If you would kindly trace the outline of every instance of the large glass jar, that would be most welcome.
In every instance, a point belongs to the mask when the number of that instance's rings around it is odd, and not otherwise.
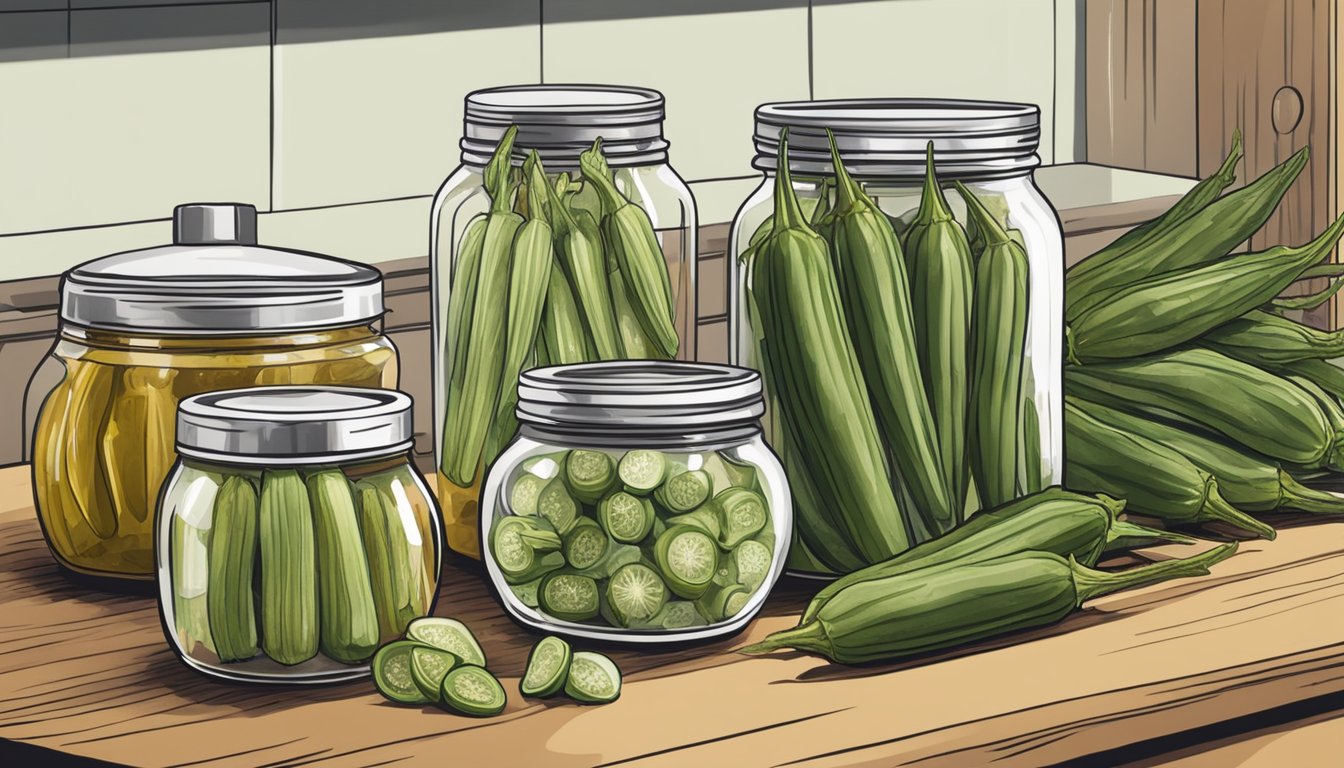
[[[480,540],[489,579],[510,616],[532,628],[577,637],[639,643],[667,643],[721,636],[739,630],[757,613],[782,570],[793,526],[790,492],[779,462],[762,440],[759,420],[764,408],[758,373],[730,366],[657,362],[609,362],[534,369],[522,375],[519,386],[519,434],[490,469],[484,490]]]
[[[836,181],[827,129],[832,132],[843,166],[891,222],[897,237],[903,240],[919,209],[930,141],[937,175],[957,223],[966,226],[967,204],[952,183],[961,182],[1012,240],[1026,249],[1025,328],[1011,356],[1018,364],[1016,436],[1000,442],[1014,445],[1017,478],[1009,495],[1020,495],[1061,481],[1063,469],[1062,409],[1063,267],[1062,233],[1056,213],[1034,183],[1032,172],[1038,165],[1039,107],[1021,104],[965,101],[881,99],[766,104],[756,110],[754,167],[764,172],[762,183],[741,206],[732,225],[729,248],[734,272],[730,308],[733,362],[760,368],[766,333],[762,322],[753,322],[752,259],[747,247],[769,227],[776,201],[775,189],[781,130],[788,128],[790,183],[805,214],[816,220],[834,205]],[[783,412],[772,400],[765,424],[767,438],[781,458],[796,489],[796,505],[815,497],[817,509],[798,510],[800,544],[792,549],[790,568],[795,573],[823,575],[856,567],[816,554],[817,535],[808,534],[806,521],[826,521],[825,499],[802,492],[801,486],[816,469],[792,440],[783,440]],[[908,470],[893,459],[887,470],[911,525],[911,542],[933,535],[921,529],[903,475]],[[961,518],[981,506],[973,480],[967,482]],[[969,378],[974,350],[969,327],[959,332],[968,339],[967,362],[961,374]],[[988,321],[990,333],[1008,335],[1011,330]],[[972,426],[967,428],[967,444],[980,438]],[[970,227],[972,250],[976,247],[975,230]],[[850,334],[861,332],[850,320]],[[882,466],[882,455],[868,458]]]
[[[174,420],[178,401],[191,394],[263,384],[337,384],[392,388],[397,382],[397,351],[378,329],[383,309],[381,276],[373,268],[313,254],[256,246],[255,208],[237,205],[185,205],[175,210],[173,245],[113,255],[75,267],[62,280],[60,328],[55,346],[28,386],[27,405],[34,428],[31,451],[38,516],[51,551],[62,566],[88,575],[147,580],[153,577],[152,512],[163,481],[173,463]]]
[[[252,682],[315,683],[343,681],[369,674],[368,662],[381,643],[400,637],[412,620],[432,613],[440,574],[438,515],[421,475],[411,466],[411,398],[399,392],[343,387],[260,387],[192,396],[181,403],[177,425],[179,459],[164,488],[157,519],[156,549],[159,602],[164,630],[173,649],[188,665],[215,677]]]
[[[479,558],[477,524],[480,483],[486,469],[513,432],[512,385],[519,371],[533,366],[613,359],[695,359],[697,213],[689,188],[670,165],[662,127],[665,100],[657,91],[633,87],[543,85],[494,88],[467,95],[461,163],[437,192],[431,216],[431,260],[433,271],[436,448],[439,459],[438,495],[444,510],[448,547],[460,553]],[[520,276],[544,274],[536,261],[510,254],[508,232],[540,228],[532,220],[544,221],[553,242],[553,258],[542,257],[550,279],[528,285]],[[523,164],[533,151],[540,163],[535,169]]]

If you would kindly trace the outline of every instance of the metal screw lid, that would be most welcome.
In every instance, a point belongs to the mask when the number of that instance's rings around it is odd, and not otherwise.
[[[925,170],[927,142],[934,142],[936,173],[943,179],[990,179],[1025,175],[1041,163],[1036,152],[1040,141],[1040,109],[1036,105],[1004,102],[928,99],[850,99],[765,104],[757,108],[754,139],[757,152],[752,167],[772,173],[776,169],[781,128],[789,127],[789,160],[791,172],[802,175],[829,175],[834,174],[826,128],[831,129],[847,169],[854,175],[921,179]]]
[[[764,412],[760,375],[754,370],[719,364],[646,361],[614,361],[532,369],[523,373],[519,379],[517,417],[521,423],[549,428],[627,428],[632,430],[669,432],[708,431],[755,425]]]
[[[603,140],[603,151],[611,167],[632,167],[666,162],[668,143],[663,136],[664,96],[656,90],[636,87],[600,85],[555,85],[504,86],[476,91],[466,96],[464,137],[461,142],[463,165],[479,169],[485,166],[509,125],[518,125],[513,153],[513,163],[520,166],[530,150],[536,149],[548,171],[572,171],[578,168],[578,156],[600,136]]]
[[[304,330],[349,326],[373,321],[384,313],[381,274],[371,267],[318,254],[257,245],[255,207],[242,204],[187,204],[174,209],[174,244],[110,255],[76,266],[64,275],[61,286],[61,320],[91,329],[129,332],[144,331],[176,335],[267,334],[277,331]]]
[[[270,386],[212,392],[188,397],[179,403],[175,446],[181,455],[233,464],[264,465],[296,465],[329,463],[396,455],[412,448],[412,398],[398,391],[349,387]]]

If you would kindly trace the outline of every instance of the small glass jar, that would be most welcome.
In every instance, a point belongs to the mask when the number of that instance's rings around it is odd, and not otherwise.
[[[187,665],[215,677],[250,682],[323,683],[350,680],[369,674],[368,662],[381,643],[400,637],[411,620],[433,612],[440,573],[438,514],[426,485],[409,460],[412,443],[411,398],[400,392],[344,387],[274,387],[224,391],[190,397],[181,403],[177,424],[178,460],[163,490],[156,527],[156,557],[160,613],[169,644]]]
[[[575,637],[649,644],[705,639],[738,631],[757,613],[781,572],[792,532],[791,495],[780,464],[762,439],[759,419],[764,410],[758,373],[723,365],[651,362],[607,362],[535,369],[522,374],[519,386],[519,433],[491,469],[484,487],[480,539],[488,576],[508,614],[528,627]]]
[[[1061,482],[1063,473],[1063,239],[1057,214],[1033,181],[1033,170],[1038,166],[1039,108],[1033,105],[977,101],[878,99],[765,104],[756,110],[754,167],[765,173],[761,184],[740,207],[730,231],[729,253],[740,256],[772,217],[781,129],[789,128],[789,167],[795,191],[806,215],[833,203],[834,171],[827,129],[831,131],[846,169],[891,221],[898,236],[902,236],[918,210],[926,167],[926,145],[933,143],[936,173],[957,221],[966,223],[966,203],[950,185],[961,181],[1024,248],[1028,259],[1026,331],[1022,354],[1017,493],[1025,493]],[[760,367],[760,353],[750,311],[750,259],[732,258],[730,306],[731,359],[738,365]],[[796,574],[830,575],[835,571],[808,554],[808,547],[793,547],[789,569]],[[766,415],[765,432],[795,482],[794,472],[807,472],[806,463],[772,440],[779,430],[769,419],[781,417],[778,411]],[[966,514],[978,507],[972,483]]]
[[[454,326],[450,297],[465,293],[454,283],[470,224],[482,222],[492,203],[483,172],[510,126],[518,127],[511,154],[516,183],[525,181],[519,168],[534,149],[551,185],[569,185],[563,199],[580,225],[590,215],[595,247],[605,253],[607,267],[597,279],[580,286],[568,265],[566,248],[556,237],[557,269],[552,271],[538,340],[524,367],[598,360],[658,358],[695,359],[697,221],[695,204],[688,186],[668,162],[668,142],[663,138],[664,100],[659,92],[643,88],[597,85],[538,85],[492,88],[471,93],[466,97],[461,163],[436,193],[431,216],[431,255],[434,314],[436,456],[440,456],[439,498],[444,510],[448,548],[478,559],[476,524],[481,481],[496,452],[511,435],[513,424],[506,424],[501,438],[445,446],[445,435],[458,435],[450,411],[454,378],[497,370],[497,365],[472,362],[469,342],[465,353],[448,353],[461,329]],[[641,210],[660,249],[671,292],[671,318],[676,337],[675,351],[660,349],[641,328],[624,264],[613,252],[610,236],[597,235],[610,212],[580,168],[580,156],[598,139],[618,195]],[[526,191],[517,191],[511,208],[523,213],[529,203]],[[505,312],[503,304],[487,307],[477,302],[475,311]],[[593,327],[616,327],[615,334],[599,338]],[[574,333],[547,333],[559,327],[575,329]],[[504,343],[502,338],[491,338],[487,346]]]
[[[146,580],[153,578],[152,509],[173,460],[174,422],[178,401],[191,394],[263,384],[319,384],[396,387],[397,351],[379,329],[383,308],[381,275],[375,269],[326,256],[256,246],[256,210],[249,205],[179,205],[174,215],[174,244],[108,256],[73,268],[62,279],[60,325],[56,344],[29,384],[26,406],[33,429],[31,448],[38,516],[53,556],[66,568],[89,575]]]

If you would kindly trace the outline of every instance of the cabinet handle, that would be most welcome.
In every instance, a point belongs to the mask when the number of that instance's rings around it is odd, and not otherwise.
[[[1303,101],[1301,93],[1294,87],[1285,85],[1276,92],[1272,101],[1272,124],[1276,132],[1281,135],[1286,135],[1292,133],[1300,123],[1303,115]]]

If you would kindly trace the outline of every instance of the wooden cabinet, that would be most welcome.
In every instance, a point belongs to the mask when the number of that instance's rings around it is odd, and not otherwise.
[[[1088,0],[1085,6],[1086,126],[1088,162],[1183,175],[1208,175],[1221,163],[1236,128],[1243,130],[1245,150],[1242,180],[1260,175],[1308,144],[1313,158],[1274,216],[1249,244],[1254,248],[1306,242],[1342,210],[1335,191],[1339,169],[1337,143],[1338,79],[1334,76],[1338,36],[1337,1],[1287,0]],[[1344,304],[1315,311],[1310,319],[1323,326],[1344,316]],[[1297,286],[1297,293],[1317,286]]]

